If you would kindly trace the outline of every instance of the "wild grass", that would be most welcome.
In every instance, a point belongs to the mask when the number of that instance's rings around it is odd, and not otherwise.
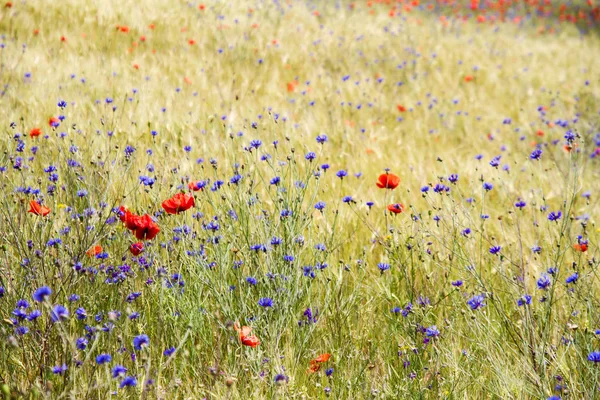
[[[376,3],[248,2],[81,2],[70,0],[58,2],[16,2],[0,11],[1,154],[0,249],[0,381],[5,398],[457,398],[596,398],[598,389],[599,348],[598,229],[600,161],[599,38],[559,18],[559,3],[550,3],[546,17],[507,7],[508,19],[478,23],[467,6],[458,11],[439,2],[407,8]],[[120,221],[119,206],[153,217],[161,230],[136,257],[128,249],[137,239]],[[179,192],[192,193],[196,206],[173,216],[164,212],[161,203]],[[234,325],[250,326],[261,343],[256,347],[243,346]],[[395,190],[377,188],[376,180],[387,171],[401,178]],[[32,199],[52,209],[46,217],[27,212]],[[332,356],[316,373],[308,373],[312,360],[326,352]],[[33,292],[44,285],[53,291],[43,302],[33,300]],[[57,304],[66,307],[69,316],[55,323],[51,315]],[[133,339],[147,334],[150,344],[135,350]],[[204,181],[204,190],[190,192],[188,182]],[[403,213],[389,213],[387,205],[402,203]],[[99,354],[110,354],[111,362],[98,364]],[[127,368],[121,376],[112,377],[117,364]],[[272,299],[272,308],[258,305],[263,298]],[[41,136],[30,137],[32,128],[41,128]],[[48,119],[61,117],[53,127]]]

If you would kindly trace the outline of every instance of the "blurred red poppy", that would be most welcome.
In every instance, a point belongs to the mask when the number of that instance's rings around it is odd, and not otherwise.
[[[193,181],[188,183],[188,188],[193,191],[197,191],[202,190],[202,188],[197,186],[198,182],[193,182]]]
[[[578,243],[573,246],[576,251],[582,252],[586,252],[588,248],[588,244],[586,243]]]
[[[102,251],[103,250],[101,246],[97,245],[87,250],[86,254],[90,257],[93,257],[101,253]]]
[[[129,248],[130,252],[135,256],[137,256],[143,252],[144,250],[144,244],[141,242],[135,242],[137,243],[132,243]]]
[[[398,214],[403,212],[405,208],[404,205],[403,205],[399,203],[394,203],[396,204],[391,204],[387,206],[387,210],[395,214]]]
[[[30,209],[27,211],[29,212],[36,215],[44,216],[48,215],[51,211],[50,208],[44,206],[39,204],[38,202],[34,200],[30,200]]]
[[[181,212],[185,211],[189,209],[195,205],[194,196],[182,193],[178,193],[171,198],[167,200],[163,201],[162,206],[165,211],[169,214],[177,214]]]
[[[32,128],[29,133],[29,136],[33,138],[33,137],[37,137],[41,135],[42,133],[41,129],[39,128]]]
[[[393,174],[385,173],[387,174],[381,174],[378,178],[377,182],[376,183],[377,187],[382,188],[390,189],[392,190],[396,188],[400,183],[400,178],[397,176]]]
[[[310,366],[308,370],[309,373],[314,373],[320,370],[321,366],[321,364],[326,362],[330,359],[331,355],[332,354],[326,353],[325,353],[310,361]]]
[[[241,343],[244,345],[254,348],[260,345],[260,341],[256,335],[250,335],[252,328],[247,326],[240,327],[239,323],[235,322],[234,328],[238,333]]]

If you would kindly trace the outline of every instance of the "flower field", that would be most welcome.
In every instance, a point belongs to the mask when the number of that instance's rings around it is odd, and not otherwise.
[[[414,399],[600,399],[600,185],[600,4],[596,1],[504,0],[290,1],[157,1],[48,2],[19,0],[0,4],[0,341],[0,395],[7,399]]]

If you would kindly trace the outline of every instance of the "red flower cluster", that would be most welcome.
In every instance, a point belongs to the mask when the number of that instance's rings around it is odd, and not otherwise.
[[[161,230],[148,214],[142,216],[138,216],[132,213],[121,205],[120,210],[120,220],[125,224],[126,228],[132,231],[138,240],[152,240]]]

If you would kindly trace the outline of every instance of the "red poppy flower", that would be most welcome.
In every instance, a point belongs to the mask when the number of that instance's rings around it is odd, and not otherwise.
[[[6,8],[11,8],[13,6],[12,2],[8,1],[10,2],[6,2],[5,5]]]
[[[120,212],[119,215],[120,220],[125,224],[126,228],[130,230],[134,230],[136,229],[138,225],[138,221],[140,217],[132,213],[123,206],[122,205],[119,209]]]
[[[466,76],[464,78],[465,83],[466,82],[470,82],[474,80],[474,77],[470,75]]]
[[[134,231],[135,235],[138,240],[152,240],[160,231],[159,227],[151,218],[148,214],[144,215],[145,216],[135,218],[135,222],[136,226]]]
[[[48,125],[51,127],[55,127],[59,125],[60,124],[60,120],[58,118],[54,117],[50,117],[48,121]]]
[[[135,242],[137,243],[132,243],[129,248],[130,252],[135,256],[137,256],[143,252],[144,250],[144,244],[141,242]]]
[[[205,6],[204,4],[200,4],[198,8],[202,11],[205,10]]]
[[[398,104],[400,105],[397,105],[397,107],[398,111],[403,112],[407,111],[406,110],[406,108],[402,105]]]
[[[387,210],[395,214],[398,214],[403,212],[405,208],[404,205],[403,205],[399,203],[394,203],[396,204],[391,204],[387,206]]]
[[[588,244],[586,243],[578,243],[573,246],[576,251],[582,252],[586,252],[588,248]]]
[[[163,201],[162,206],[165,211],[169,214],[177,214],[187,210],[195,205],[194,196],[182,193],[178,193],[171,198],[167,200]]]
[[[203,189],[199,187],[197,185],[198,182],[189,182],[188,184],[188,188],[193,191],[198,191]]]
[[[44,206],[39,204],[38,202],[34,200],[30,200],[30,209],[27,211],[33,214],[38,215],[45,217],[47,215],[51,212],[50,208]]]
[[[377,187],[382,188],[390,189],[392,190],[396,188],[400,183],[400,178],[393,174],[388,174],[381,174],[378,178],[378,179],[376,183]]]
[[[33,137],[37,137],[41,135],[42,133],[41,129],[39,128],[32,128],[29,133],[29,136],[33,138]]]
[[[239,323],[235,322],[234,329],[238,332],[241,343],[244,345],[254,348],[260,345],[260,341],[256,335],[250,335],[252,328],[247,326],[244,326],[240,328]]]
[[[332,354],[326,353],[325,353],[310,361],[310,366],[308,370],[309,373],[314,373],[320,370],[321,366],[321,364],[326,362],[330,359],[331,355]]]
[[[90,257],[93,257],[101,253],[102,251],[103,250],[101,246],[97,245],[87,250],[86,254]]]
[[[129,27],[127,26],[121,26],[117,28],[121,31],[119,32],[128,33],[129,31]]]

